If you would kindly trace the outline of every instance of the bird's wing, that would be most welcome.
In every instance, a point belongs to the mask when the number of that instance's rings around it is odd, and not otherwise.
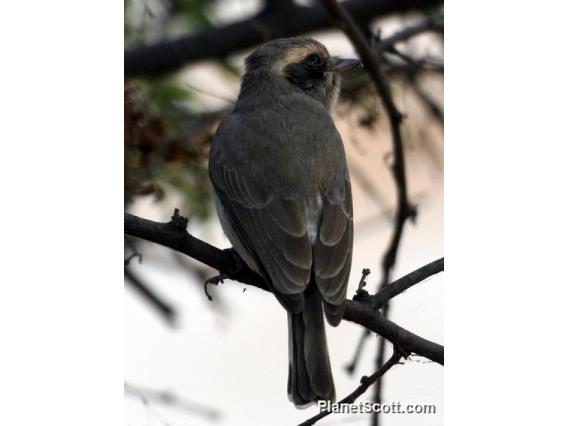
[[[220,201],[228,217],[230,224],[248,253],[255,261],[261,272],[268,275],[276,295],[290,311],[299,312],[302,308],[302,299],[301,294],[309,282],[312,263],[312,250],[300,208],[294,200],[277,197],[260,178],[245,167],[238,167],[238,172],[236,165],[228,152],[221,153],[213,147],[209,164],[210,176]]]
[[[322,215],[317,240],[314,246],[314,272],[317,285],[325,303],[325,312],[329,322],[333,325],[338,324],[343,315],[344,303],[346,296],[351,265],[353,237],[352,194],[349,180],[347,178],[324,194],[322,202]]]

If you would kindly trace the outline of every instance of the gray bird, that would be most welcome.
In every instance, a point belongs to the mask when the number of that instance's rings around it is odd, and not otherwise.
[[[335,400],[335,391],[326,341],[323,314],[332,326],[337,326],[343,315],[352,256],[353,231],[351,186],[342,141],[330,115],[330,110],[338,97],[340,79],[337,73],[356,66],[360,61],[330,57],[325,47],[307,36],[270,41],[256,50],[246,58],[246,70],[234,111],[219,125],[210,153],[209,172],[216,194],[216,207],[223,230],[237,252],[249,266],[266,280],[278,300],[288,313],[289,331],[289,359],[288,396],[296,406],[304,406],[319,400]]]

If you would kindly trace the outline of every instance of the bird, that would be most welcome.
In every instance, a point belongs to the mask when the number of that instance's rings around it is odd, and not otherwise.
[[[223,230],[237,253],[251,269],[264,278],[274,295],[287,312],[289,344],[288,398],[300,409],[321,400],[335,401],[335,390],[325,333],[324,316],[331,326],[338,326],[343,316],[353,249],[353,211],[351,186],[343,143],[330,113],[339,96],[341,73],[360,65],[358,60],[330,56],[325,46],[313,38],[301,36],[274,40],[259,47],[247,56],[239,94],[233,110],[220,124],[214,136],[209,157],[209,176],[213,185],[216,210]]]

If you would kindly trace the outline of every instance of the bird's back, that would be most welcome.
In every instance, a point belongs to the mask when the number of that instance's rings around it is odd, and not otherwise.
[[[271,192],[284,197],[290,196],[290,190],[295,194],[315,194],[334,185],[338,176],[345,176],[347,172],[343,144],[328,111],[320,104],[302,95],[291,94],[283,96],[271,97],[271,101],[262,103],[238,102],[234,111],[221,124],[214,139],[213,150],[223,144],[222,159],[229,166],[238,167],[243,165],[254,180]]]

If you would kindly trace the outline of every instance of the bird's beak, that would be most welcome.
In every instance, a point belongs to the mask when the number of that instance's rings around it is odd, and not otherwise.
[[[361,61],[357,59],[348,59],[336,57],[333,57],[331,63],[330,70],[336,72],[343,73],[358,67],[362,66]]]

